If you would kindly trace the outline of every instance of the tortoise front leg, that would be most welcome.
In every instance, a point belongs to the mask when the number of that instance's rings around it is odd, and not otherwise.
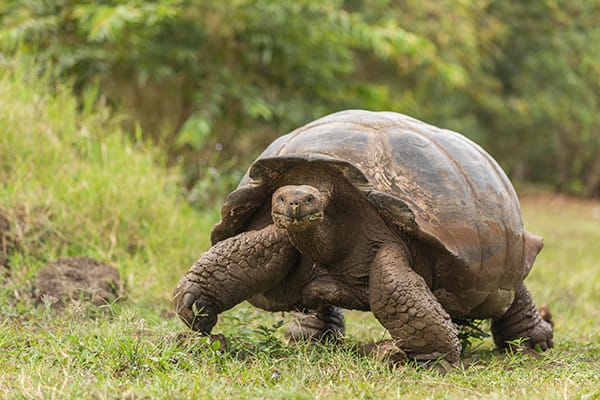
[[[369,298],[371,309],[375,316],[390,333],[392,337],[391,341],[380,342],[370,346],[366,351],[378,356],[389,356],[397,362],[408,358],[416,360],[435,360],[441,357],[452,364],[459,361],[461,347],[457,335],[457,330],[447,313],[431,292],[424,279],[410,268],[407,253],[398,245],[389,243],[382,246],[378,251],[371,268],[369,286]]]
[[[179,317],[192,329],[208,335],[216,323],[218,314],[253,296],[264,292],[276,285],[286,276],[298,257],[298,252],[289,240],[285,230],[270,225],[260,230],[244,232],[216,244],[203,254],[180,281],[174,291],[174,305]]]

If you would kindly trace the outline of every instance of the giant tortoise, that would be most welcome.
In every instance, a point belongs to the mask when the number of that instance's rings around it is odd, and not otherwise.
[[[217,315],[245,300],[268,311],[294,311],[307,314],[292,327],[292,337],[311,339],[344,335],[343,309],[370,310],[392,336],[369,349],[380,356],[381,349],[395,359],[431,360],[441,358],[453,364],[459,360],[461,348],[454,321],[491,318],[494,341],[501,348],[522,337],[524,346],[546,349],[552,346],[552,326],[541,317],[524,282],[542,245],[542,238],[524,230],[518,198],[507,176],[491,156],[475,143],[456,132],[438,128],[399,113],[349,110],[325,116],[273,141],[251,166],[237,188],[227,198],[222,208],[222,220],[215,225],[211,234],[212,245],[187,272],[174,290],[174,302],[178,315],[192,329],[209,335],[217,320]]]

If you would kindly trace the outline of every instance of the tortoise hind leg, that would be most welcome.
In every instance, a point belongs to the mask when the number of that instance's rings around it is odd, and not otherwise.
[[[410,267],[406,251],[396,244],[387,243],[380,248],[372,264],[369,281],[369,298],[371,309],[375,316],[390,333],[392,340],[375,343],[364,351],[377,357],[389,357],[393,361],[405,361],[409,359],[420,361],[435,360],[441,358],[450,363],[459,362],[461,348],[457,331],[448,314],[434,296],[423,278]]]
[[[344,317],[342,308],[327,305],[319,307],[316,311],[305,313],[295,313],[296,317],[291,323],[286,334],[288,338],[294,341],[309,341],[314,340],[318,341],[335,340],[340,340],[343,338],[345,331]]]
[[[491,328],[495,344],[501,348],[505,348],[509,346],[510,342],[521,338],[526,340],[522,344],[527,347],[534,348],[538,345],[541,350],[546,350],[553,347],[553,332],[551,322],[543,319],[534,303],[530,293],[523,282],[516,292],[514,300],[511,306],[501,318],[493,320]]]

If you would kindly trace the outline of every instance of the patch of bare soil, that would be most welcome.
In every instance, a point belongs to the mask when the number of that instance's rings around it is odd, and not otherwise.
[[[123,286],[117,269],[112,266],[91,258],[79,257],[65,257],[49,263],[39,272],[34,283],[34,295],[38,303],[43,302],[57,308],[62,308],[67,305],[75,302],[82,303],[91,303],[97,306],[107,305],[123,297]]]

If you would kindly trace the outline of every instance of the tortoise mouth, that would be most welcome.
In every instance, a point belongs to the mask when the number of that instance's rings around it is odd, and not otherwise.
[[[273,220],[276,226],[289,230],[298,231],[305,229],[310,226],[317,224],[324,219],[324,214],[322,211],[318,211],[301,215],[290,215],[291,213],[282,212],[273,210],[272,213]]]

